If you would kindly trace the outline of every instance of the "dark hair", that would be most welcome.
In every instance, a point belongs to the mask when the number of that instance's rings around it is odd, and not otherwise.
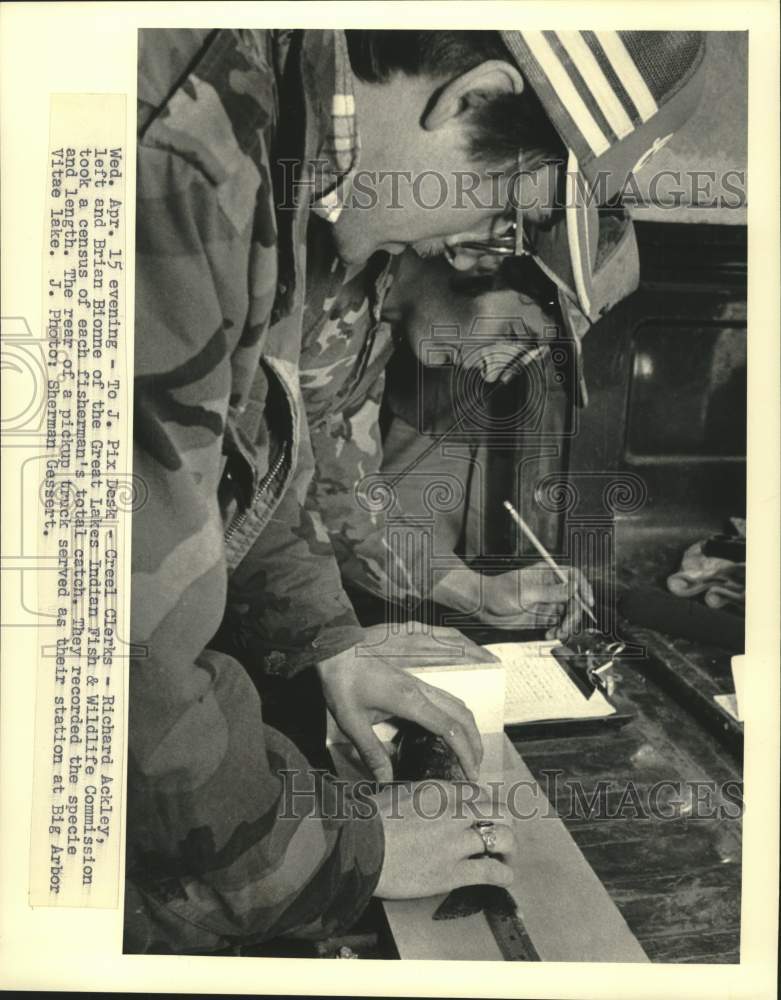
[[[381,84],[400,72],[406,75],[426,75],[437,78],[454,78],[487,60],[498,59],[515,63],[497,31],[346,30],[346,36],[351,66],[356,76],[365,82]],[[490,98],[472,111],[472,132],[469,152],[474,160],[510,167],[516,164],[519,151],[523,149],[523,166],[533,170],[543,162],[564,159],[564,146],[531,87],[527,85],[521,94],[505,94]]]

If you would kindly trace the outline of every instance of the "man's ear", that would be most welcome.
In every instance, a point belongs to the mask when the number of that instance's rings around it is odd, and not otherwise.
[[[524,86],[523,78],[518,69],[508,62],[501,60],[488,60],[471,69],[450,82],[441,90],[427,110],[423,118],[422,125],[424,129],[431,131],[441,127],[467,110],[477,106],[488,98],[502,94],[522,93]]]

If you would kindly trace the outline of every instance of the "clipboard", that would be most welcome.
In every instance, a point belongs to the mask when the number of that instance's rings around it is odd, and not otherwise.
[[[632,714],[619,710],[610,697],[609,671],[622,644],[608,641],[598,633],[580,635],[577,641],[567,645],[553,642],[507,643],[487,647],[502,663],[506,673],[505,730],[515,741],[592,734],[620,728],[633,718]]]
[[[566,718],[507,724],[504,729],[508,736],[514,743],[538,740],[596,735],[605,732],[611,732],[621,728],[634,719],[632,713],[617,713],[598,718]]]

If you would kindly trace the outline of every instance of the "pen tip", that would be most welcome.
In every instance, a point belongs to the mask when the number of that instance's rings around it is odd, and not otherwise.
[[[509,501],[505,500],[502,505],[508,510],[512,510],[512,506]]]

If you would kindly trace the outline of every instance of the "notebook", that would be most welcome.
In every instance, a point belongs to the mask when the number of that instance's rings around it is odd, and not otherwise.
[[[534,641],[523,643],[499,643],[484,647],[496,656],[505,668],[505,726],[556,720],[582,720],[605,719],[616,714],[616,708],[596,687],[589,696],[584,695],[552,653],[559,643]]]

